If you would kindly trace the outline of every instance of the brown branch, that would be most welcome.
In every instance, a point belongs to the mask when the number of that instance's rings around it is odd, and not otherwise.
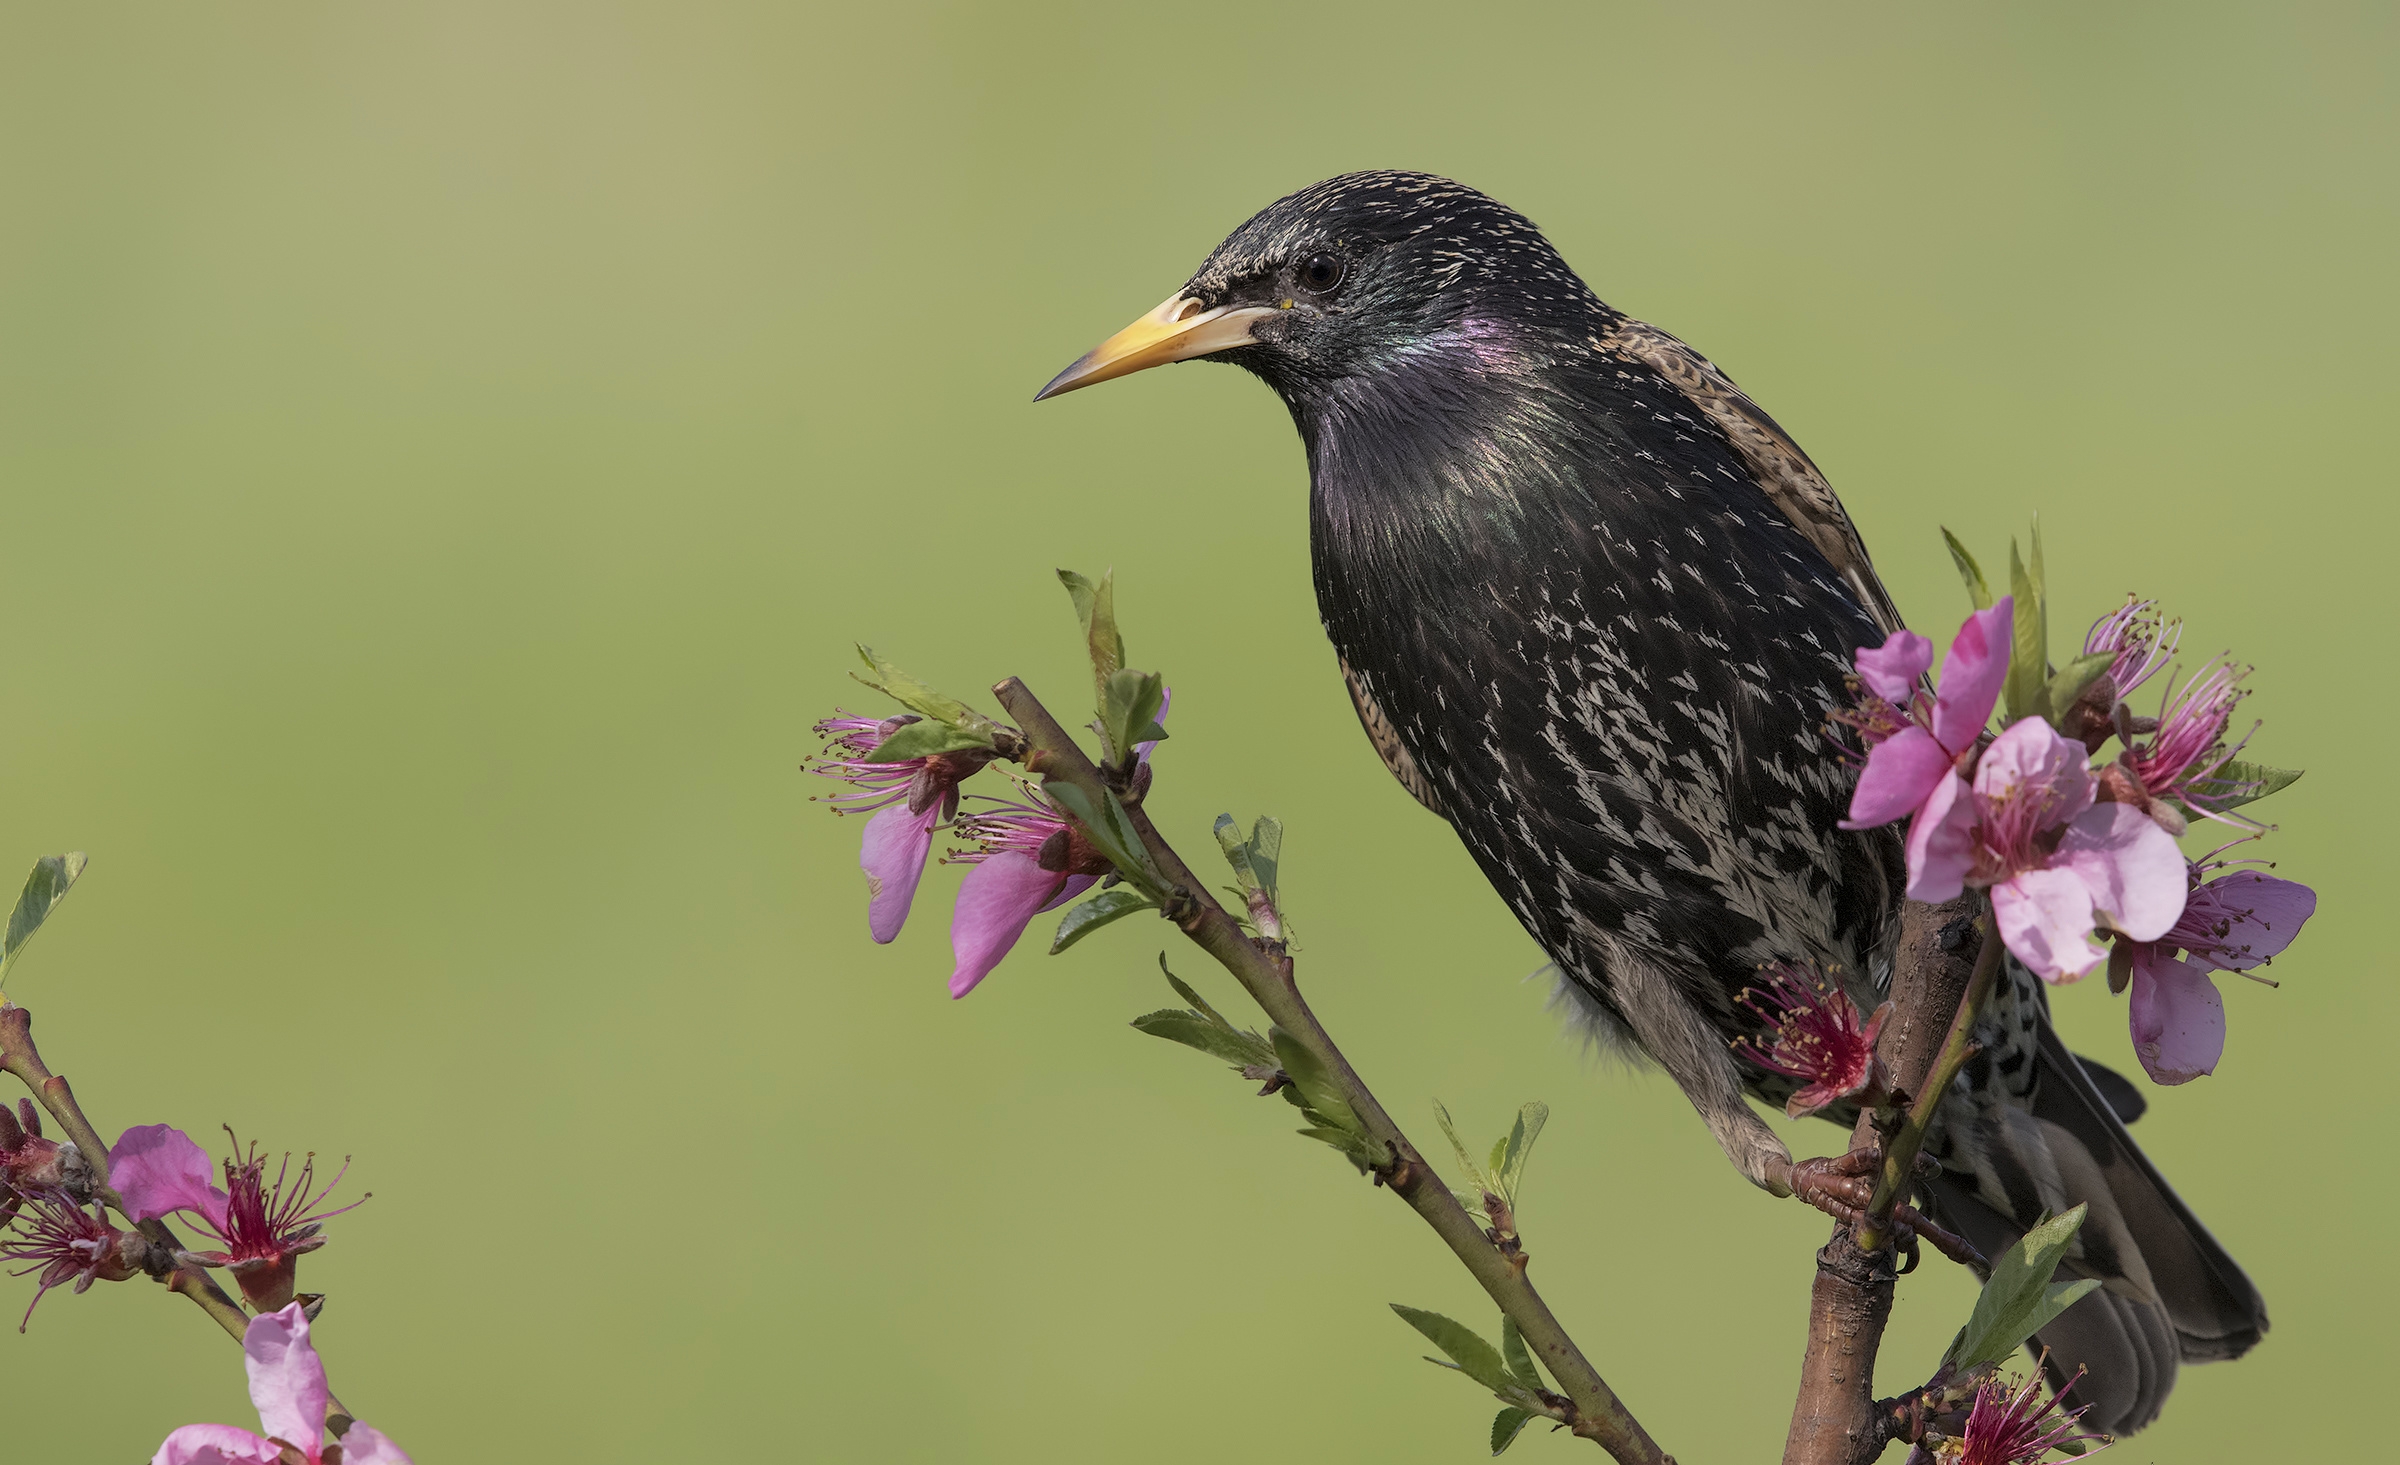
[[[1817,1259],[1801,1382],[1783,1457],[1785,1465],[1862,1465],[1878,1456],[1889,1439],[1890,1419],[1877,1410],[1872,1381],[1876,1356],[1892,1303],[1894,1275],[1888,1241],[1869,1250],[1847,1225],[1839,1225]],[[1900,1091],[1920,1096],[1909,1121],[1888,1138],[1886,1175],[1894,1152],[1907,1147],[1895,1174],[1907,1177],[1925,1132],[1916,1110],[1929,1117],[1956,1066],[1940,1066],[1971,1029],[1975,978],[1998,966],[1998,938],[1979,933],[1980,896],[1966,895],[1941,905],[1907,904],[1891,991],[1894,1013],[1879,1039],[1879,1052]],[[1888,1238],[1889,1217],[1906,1186],[1896,1183],[1888,1196],[1880,1185],[1862,1231]],[[1886,1141],[1863,1114],[1852,1136],[1853,1153]]]
[[[1530,1283],[1521,1260],[1509,1257],[1462,1207],[1364,1084],[1295,988],[1292,960],[1280,942],[1252,940],[1162,837],[1136,799],[1128,811],[1145,850],[1169,886],[1163,909],[1193,941],[1230,971],[1271,1020],[1319,1059],[1372,1138],[1388,1148],[1394,1160],[1376,1175],[1438,1234],[1508,1317],[1566,1394],[1573,1433],[1592,1440],[1624,1465],[1673,1465],[1586,1358]],[[993,689],[1029,744],[1023,766],[1045,778],[1075,786],[1095,800],[1107,793],[1109,782],[1022,681],[1011,677]]]

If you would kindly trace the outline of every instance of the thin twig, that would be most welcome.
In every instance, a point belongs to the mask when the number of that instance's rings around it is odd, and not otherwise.
[[[1564,1330],[1524,1273],[1464,1210],[1362,1081],[1297,991],[1290,957],[1278,943],[1260,943],[1249,938],[1159,833],[1138,803],[1128,811],[1146,851],[1171,886],[1165,909],[1187,935],[1234,976],[1270,1019],[1319,1059],[1370,1135],[1389,1148],[1395,1159],[1378,1177],[1430,1225],[1516,1326],[1574,1406],[1573,1433],[1594,1441],[1624,1465],[1673,1465]],[[1080,747],[1022,682],[1012,677],[994,687],[995,695],[1016,722],[1028,745],[1023,761],[1029,772],[1077,787],[1094,800],[1104,796],[1108,784]]]
[[[1862,1250],[1877,1251],[1887,1242],[1893,1208],[1900,1201],[1934,1115],[1958,1073],[1974,1053],[1973,1032],[1991,992],[2001,963],[2003,943],[1987,919],[1982,924],[1982,937],[1975,966],[1929,1074],[1915,1088],[1915,1098],[1900,1129],[1884,1147],[1882,1171],[1857,1237]]]

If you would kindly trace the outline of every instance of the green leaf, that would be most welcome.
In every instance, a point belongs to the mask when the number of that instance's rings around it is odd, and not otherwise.
[[[1549,1116],[1548,1105],[1538,1100],[1523,1105],[1510,1133],[1503,1142],[1493,1168],[1503,1196],[1514,1209],[1517,1202],[1518,1187],[1527,1157]]]
[[[2302,777],[2304,770],[2286,770],[2254,762],[2228,760],[2194,786],[2194,792],[2216,810],[2227,810],[2260,800],[2284,789]]]
[[[1280,910],[1279,886],[1280,852],[1283,836],[1283,827],[1278,819],[1263,815],[1255,821],[1248,843],[1250,866],[1256,878],[1257,884]]]
[[[4,937],[0,937],[0,978],[4,978],[27,941],[38,931],[59,902],[63,900],[88,863],[88,856],[80,851],[40,858],[24,883],[18,902],[8,918]]]
[[[993,740],[988,731],[978,726],[955,726],[932,720],[910,722],[898,729],[866,755],[864,761],[890,763],[971,748],[991,749]]]
[[[1525,1425],[1534,1416],[1526,1411],[1512,1407],[1501,1410],[1494,1419],[1491,1434],[1491,1452],[1495,1457],[1505,1452],[1514,1441]]]
[[[1311,1111],[1331,1127],[1354,1136],[1364,1137],[1364,1128],[1349,1103],[1334,1084],[1329,1070],[1319,1057],[1281,1027],[1271,1027],[1268,1036],[1279,1063]]]
[[[2081,1205],[2027,1232],[2020,1242],[1994,1258],[1991,1275],[1978,1298],[1967,1325],[1952,1346],[1948,1359],[1960,1369],[2002,1362],[2042,1326],[2098,1284],[2088,1279],[2053,1285],[2052,1278],[2060,1260],[2066,1256],[2089,1208]]]
[[[867,646],[860,644],[857,649],[868,668],[867,673],[851,672],[855,679],[886,694],[913,711],[938,722],[955,726],[991,728],[998,725],[961,702],[944,694],[886,662]]]
[[[1223,854],[1234,871],[1244,893],[1259,887],[1249,857],[1249,845],[1240,832],[1236,822],[1230,813],[1221,813],[1214,822],[1212,830]]]
[[[1236,1067],[1275,1064],[1274,1053],[1263,1040],[1210,1022],[1190,1012],[1167,1008],[1133,1020],[1132,1026],[1146,1034],[1176,1042],[1222,1059]]]
[[[1069,909],[1060,921],[1050,951],[1052,955],[1059,954],[1089,933],[1136,911],[1157,908],[1157,902],[1131,886],[1119,886],[1104,891]]]
[[[1149,860],[1131,820],[1113,794],[1106,794],[1096,803],[1081,787],[1058,778],[1044,782],[1042,792],[1079,822],[1095,847],[1107,856],[1128,881],[1154,897],[1160,893],[1165,883]]]
[[[1173,989],[1202,1016],[1213,1023],[1232,1031],[1232,1024],[1192,987],[1174,975],[1167,965],[1165,952],[1161,951],[1159,961],[1162,972]],[[1271,1049],[1266,1049],[1264,1039],[1259,1039],[1265,1057],[1272,1058]]]
[[[2029,570],[2020,559],[2014,540],[2011,544],[2011,582],[2014,599],[2011,656],[2004,684],[2007,714],[2010,721],[2037,714],[2039,698],[2049,679],[2046,649],[2045,620],[2039,578],[2038,536],[2034,566]]]
[[[1520,1387],[1509,1373],[1500,1353],[1471,1328],[1440,1314],[1391,1303],[1393,1310],[1449,1357],[1455,1367],[1489,1389],[1505,1396]]]
[[[2076,657],[2050,679],[2041,696],[2041,714],[2054,725],[2075,702],[2114,662],[2115,652],[2100,652]]]
[[[1137,743],[1144,740],[1143,732],[1154,727],[1164,704],[1164,684],[1161,675],[1122,668],[1111,673],[1102,686],[1102,722],[1111,755],[1130,764]]]
[[[1520,1330],[1514,1319],[1504,1315],[1502,1326],[1502,1353],[1511,1375],[1526,1388],[1538,1392],[1544,1388],[1544,1382],[1525,1344]]]
[[[1432,1102],[1438,1126],[1449,1140],[1460,1163],[1466,1179],[1476,1192],[1489,1191],[1498,1193],[1498,1185],[1473,1158],[1459,1136],[1445,1105],[1437,1098]],[[1478,1192],[1472,1202],[1462,1202],[1471,1214],[1480,1214],[1482,1205],[1481,1196]]]
[[[1062,569],[1056,572],[1070,594],[1085,637],[1093,670],[1096,694],[1104,703],[1109,678],[1124,665],[1124,647],[1113,612],[1113,568],[1096,583],[1077,573]]]
[[[1966,548],[1947,528],[1942,528],[1941,533],[1970,596],[1974,609],[1978,611],[1989,609],[1995,601],[1980,567]]]

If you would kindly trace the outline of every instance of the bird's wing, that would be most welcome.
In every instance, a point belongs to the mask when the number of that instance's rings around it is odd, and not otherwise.
[[[1395,727],[1367,687],[1363,678],[1354,670],[1345,658],[1340,663],[1343,676],[1363,728],[1387,768],[1406,791],[1428,810],[1445,817],[1440,801]]]
[[[1842,504],[1817,467],[1782,428],[1709,360],[1674,336],[1651,325],[1628,318],[1620,322],[1602,344],[1653,369],[1725,435],[1773,504],[1827,559],[1887,635],[1903,624]]]

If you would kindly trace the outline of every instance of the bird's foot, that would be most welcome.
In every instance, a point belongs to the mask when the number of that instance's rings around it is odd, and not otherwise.
[[[1792,1163],[1785,1182],[1793,1195],[1856,1231],[1865,1222],[1882,1162],[1880,1146],[1870,1146],[1830,1157],[1819,1157]],[[1902,1274],[1914,1270],[1918,1260],[1917,1242],[1920,1237],[1951,1260],[1981,1272],[1989,1270],[1984,1258],[1968,1241],[1927,1218],[1915,1208],[1904,1203],[1894,1205],[1888,1228],[1893,1246],[1903,1259]]]

